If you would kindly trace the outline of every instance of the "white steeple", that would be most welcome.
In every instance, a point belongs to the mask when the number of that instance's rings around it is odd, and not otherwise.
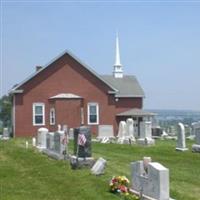
[[[117,32],[116,39],[116,50],[115,61],[113,74],[115,78],[123,78],[123,71],[122,67],[123,68],[120,62],[120,56],[119,45],[119,41],[118,34]]]

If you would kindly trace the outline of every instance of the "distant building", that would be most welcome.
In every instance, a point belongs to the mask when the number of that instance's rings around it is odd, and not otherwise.
[[[143,104],[144,93],[135,76],[123,74],[123,67],[120,62],[119,44],[118,37],[116,39],[116,58],[114,66],[113,75],[99,75],[83,63],[76,57],[67,51],[56,58],[45,67],[37,67],[37,71],[30,77],[18,85],[13,88],[10,92],[13,96],[13,128],[14,136],[31,136],[35,134],[40,127],[45,127],[52,131],[56,130],[58,124],[66,124],[70,127],[76,127],[82,125],[87,125],[91,126],[93,132],[97,135],[98,125],[107,124],[113,125],[116,133],[118,126],[119,120],[124,120],[129,117],[133,117],[138,123],[143,120],[144,117],[152,116],[152,113],[147,113],[142,110]]]

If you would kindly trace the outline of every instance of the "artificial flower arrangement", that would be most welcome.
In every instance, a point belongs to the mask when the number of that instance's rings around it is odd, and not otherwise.
[[[109,186],[110,188],[110,192],[120,195],[124,200],[139,200],[139,197],[135,195],[130,193],[129,188],[129,183],[130,183],[128,179],[124,176],[114,176],[110,181]]]

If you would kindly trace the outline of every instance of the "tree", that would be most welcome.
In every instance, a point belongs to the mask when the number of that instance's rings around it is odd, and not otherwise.
[[[3,123],[3,126],[6,127],[10,127],[11,125],[11,117],[12,101],[12,96],[10,95],[4,95],[0,100],[0,121],[4,122]]]

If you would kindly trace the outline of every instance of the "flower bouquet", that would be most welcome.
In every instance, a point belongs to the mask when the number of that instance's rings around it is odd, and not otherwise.
[[[129,183],[130,183],[128,179],[124,176],[114,176],[110,181],[109,185],[110,191],[111,192],[119,195],[125,200],[139,200],[139,196],[138,198],[137,196],[130,193],[129,190]]]

